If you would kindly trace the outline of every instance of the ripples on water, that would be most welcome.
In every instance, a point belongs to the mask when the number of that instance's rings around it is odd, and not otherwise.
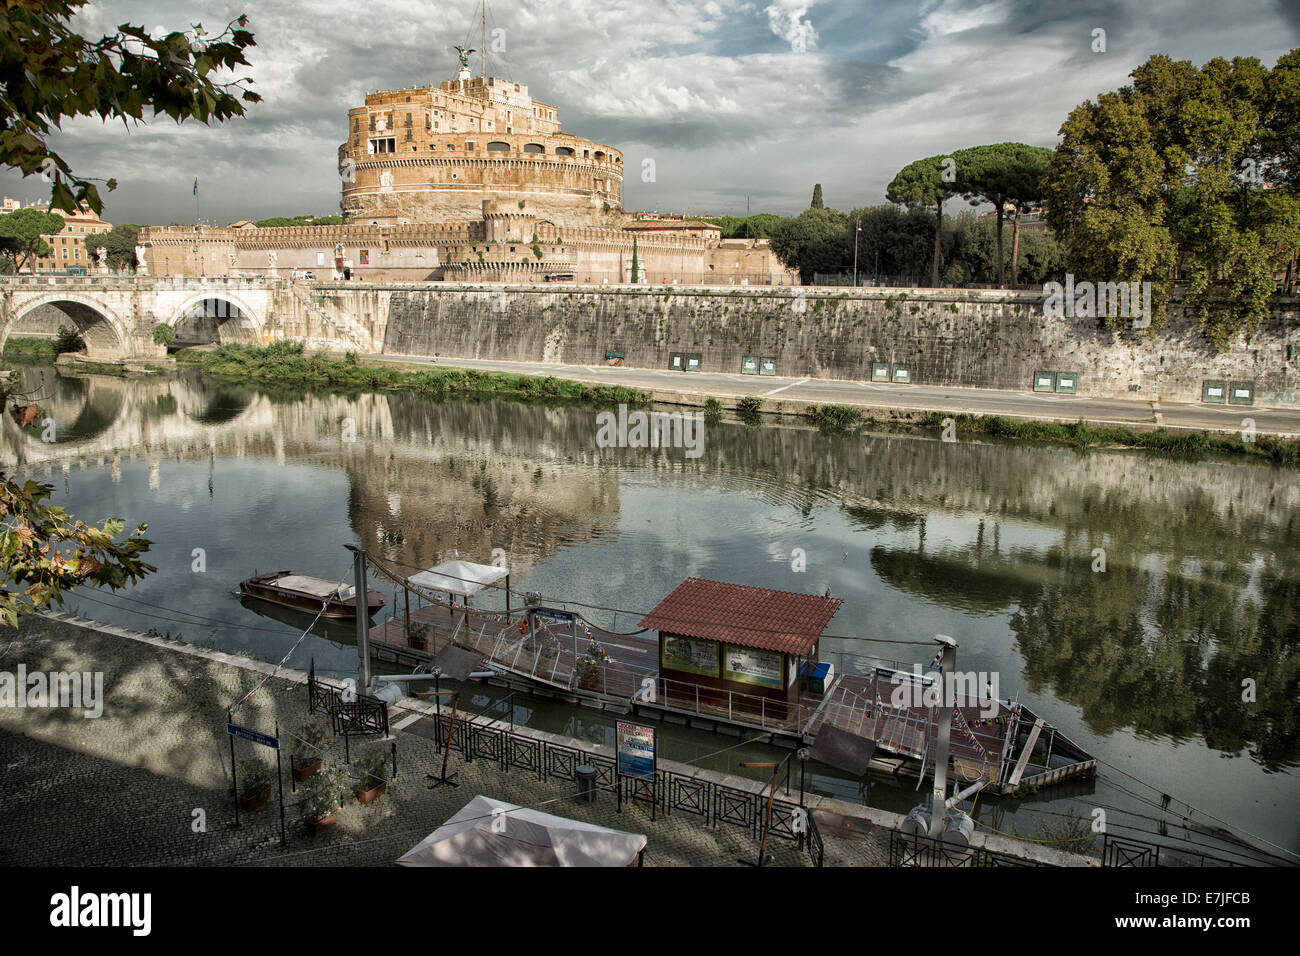
[[[590,613],[602,625],[625,630],[684,578],[693,575],[844,598],[822,649],[843,670],[863,670],[858,654],[927,662],[928,649],[862,640],[924,640],[943,632],[960,640],[959,667],[997,673],[1002,695],[1020,694],[1070,736],[1111,763],[1289,845],[1300,845],[1296,804],[1297,727],[1300,485],[1294,472],[1258,465],[1164,460],[1135,454],[932,441],[895,435],[834,440],[803,428],[725,424],[709,429],[703,457],[687,461],[679,451],[598,450],[593,412],[494,402],[431,402],[408,396],[282,396],[218,387],[189,374],[178,380],[71,379],[33,368],[22,379],[57,425],[54,444],[4,418],[0,453],[22,473],[49,476],[59,502],[81,514],[149,521],[157,574],[124,595],[78,594],[71,602],[86,614],[277,660],[293,627],[242,604],[231,592],[254,569],[291,568],[323,576],[348,574],[346,543],[358,542],[392,565],[422,568],[454,556],[488,562],[495,547],[509,555],[513,586],[623,611]],[[536,703],[526,719],[586,739],[607,738],[609,720]],[[355,668],[355,649],[335,630],[303,647],[321,670],[345,673]],[[674,757],[699,757],[727,744],[707,735],[671,730]],[[875,783],[872,802],[910,804],[916,794]],[[861,785],[819,774],[820,788],[852,796]],[[1242,679],[1257,681],[1257,702],[1241,702]],[[1079,802],[1120,800],[1101,785]],[[191,573],[194,548],[205,549],[207,572]],[[804,573],[790,567],[796,547],[807,556]],[[181,625],[170,612],[127,599],[186,611]],[[735,754],[715,758],[733,773]],[[357,440],[343,441],[350,420]]]

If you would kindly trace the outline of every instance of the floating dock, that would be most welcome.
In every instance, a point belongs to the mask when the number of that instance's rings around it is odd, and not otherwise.
[[[803,689],[793,706],[762,697],[662,677],[659,672],[659,645],[652,632],[615,633],[594,626],[572,611],[529,606],[506,614],[422,601],[407,610],[394,594],[394,616],[368,632],[372,656],[428,672],[448,646],[470,651],[481,657],[483,669],[496,672],[502,685],[571,703],[622,714],[635,713],[737,736],[757,730],[791,746],[809,745],[826,725],[869,742],[873,769],[930,773],[936,746],[938,708],[900,699],[899,686],[918,681],[916,673],[894,662],[871,667],[868,674],[836,674],[820,695]],[[950,769],[959,780],[985,780],[988,794],[1025,793],[1062,781],[1096,776],[1096,760],[1021,703],[979,701],[957,697],[950,742]]]

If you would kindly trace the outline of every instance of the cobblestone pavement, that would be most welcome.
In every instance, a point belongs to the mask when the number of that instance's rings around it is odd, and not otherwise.
[[[612,792],[600,792],[593,804],[577,802],[571,781],[543,781],[516,767],[507,773],[483,758],[467,763],[453,751],[449,767],[460,787],[425,788],[425,773],[439,767],[442,757],[434,741],[410,729],[397,732],[399,776],[376,802],[364,806],[348,793],[336,825],[316,838],[308,834],[284,769],[288,846],[281,850],[278,805],[274,797],[234,828],[226,708],[263,679],[255,671],[51,620],[29,618],[15,641],[12,631],[0,632],[0,671],[103,671],[105,708],[100,718],[85,718],[80,710],[0,707],[0,764],[4,773],[4,808],[0,816],[0,865],[387,865],[479,794],[596,824],[647,834],[646,866],[728,866],[757,860],[758,840],[746,829],[727,824],[712,825],[680,812],[651,821],[648,805],[626,805],[620,815]],[[306,687],[277,677],[260,690],[236,716],[237,723],[270,734],[278,719],[283,736],[308,719]],[[887,853],[888,831],[859,820],[839,820],[819,817],[826,843],[826,865],[884,865]],[[788,838],[771,836],[767,849],[773,865],[811,865]],[[328,747],[327,760],[343,767],[344,745],[340,739]],[[236,759],[271,751],[237,740]],[[367,743],[353,740],[353,755]]]

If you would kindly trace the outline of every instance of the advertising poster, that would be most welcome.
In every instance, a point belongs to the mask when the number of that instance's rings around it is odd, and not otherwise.
[[[717,678],[719,674],[718,655],[718,643],[710,640],[664,634],[661,665],[668,668]]]
[[[724,677],[732,680],[779,689],[784,686],[782,678],[782,654],[773,653],[727,645],[725,651]]]
[[[617,772],[619,776],[625,776],[653,782],[655,774],[655,728],[619,721],[616,724],[617,752]]]

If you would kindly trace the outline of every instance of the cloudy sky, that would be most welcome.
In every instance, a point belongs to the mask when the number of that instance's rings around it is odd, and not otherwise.
[[[1124,82],[1130,71],[1155,52],[1201,63],[1214,56],[1256,56],[1267,65],[1300,42],[1300,0],[1136,0],[1126,3],[1083,0],[543,0],[496,0],[489,10],[489,72],[527,84],[533,97],[557,106],[564,129],[622,149],[627,173],[623,194],[625,208],[721,215],[764,211],[792,214],[807,206],[814,183],[823,183],[826,204],[843,209],[883,201],[885,186],[901,166],[916,158],[981,143],[1013,140],[1051,147],[1070,108]],[[81,174],[119,180],[119,189],[106,197],[105,218],[118,222],[194,221],[193,179],[200,179],[200,216],[211,221],[339,212],[336,149],[346,136],[346,112],[370,91],[449,80],[457,68],[453,44],[480,47],[477,0],[239,0],[96,0],[78,17],[82,32],[97,35],[126,20],[163,33],[199,22],[212,33],[243,11],[257,40],[248,72],[265,101],[223,127],[177,126],[164,118],[131,130],[91,121],[69,123],[54,144]],[[25,202],[48,195],[39,179],[0,173],[0,190]],[[1105,30],[1105,52],[1093,52],[1095,30]],[[646,159],[654,160],[653,182],[642,175]]]

